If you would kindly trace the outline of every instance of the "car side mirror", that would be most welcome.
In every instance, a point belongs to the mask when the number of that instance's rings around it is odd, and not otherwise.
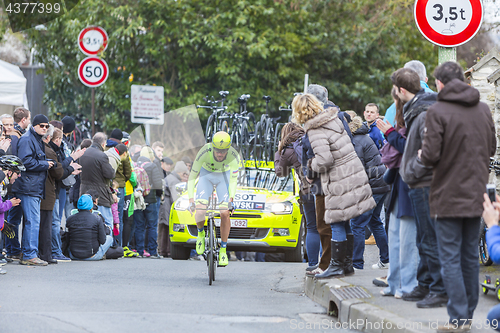
[[[185,182],[180,182],[182,183],[178,183],[175,188],[178,193],[181,194],[186,191],[187,183]]]

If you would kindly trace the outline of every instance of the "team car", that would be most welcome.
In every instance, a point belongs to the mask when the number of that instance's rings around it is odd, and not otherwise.
[[[304,226],[298,200],[298,182],[294,171],[287,177],[280,178],[274,173],[274,162],[254,161],[241,161],[238,179],[238,185],[233,204],[236,210],[231,217],[231,227],[227,247],[229,251],[246,251],[270,253],[284,253],[285,261],[292,262],[302,262],[303,254],[302,234]],[[172,204],[169,223],[170,245],[170,251],[172,259],[189,259],[190,251],[195,248],[197,229],[194,217],[189,211],[189,199],[186,191]],[[219,236],[220,214],[216,214],[217,235]],[[174,189],[181,192],[186,188],[185,183],[181,183]]]

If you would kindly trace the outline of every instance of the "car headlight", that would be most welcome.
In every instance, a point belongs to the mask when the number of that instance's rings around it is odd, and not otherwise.
[[[189,205],[189,199],[180,197],[182,198],[178,198],[174,206],[175,210],[182,211],[184,211],[188,209]]]
[[[279,215],[284,214],[291,214],[293,210],[293,205],[291,202],[287,201],[285,202],[275,203],[271,204],[270,211],[275,214]]]
[[[184,224],[180,224],[174,223],[173,226],[173,231],[176,232],[184,232],[185,226]]]

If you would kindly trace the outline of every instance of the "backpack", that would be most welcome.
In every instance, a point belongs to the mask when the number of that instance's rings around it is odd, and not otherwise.
[[[142,164],[136,163],[134,170],[136,174],[137,178],[137,186],[141,188],[143,193],[144,197],[148,195],[150,193],[151,189],[151,184],[150,184],[148,175],[143,166],[146,163]]]
[[[294,142],[293,143],[293,148],[297,156],[299,162],[302,162],[303,154],[302,138],[300,138]]]

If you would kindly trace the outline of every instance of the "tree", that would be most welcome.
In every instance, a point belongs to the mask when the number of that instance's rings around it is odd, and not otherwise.
[[[78,64],[85,57],[78,49],[76,43],[78,32],[89,25],[100,25],[108,32],[110,39],[109,47],[102,56],[110,67],[110,76],[104,85],[96,89],[97,117],[108,128],[130,129],[130,85],[135,84],[163,85],[165,89],[165,111],[192,104],[201,104],[205,94],[216,95],[219,90],[230,90],[229,105],[236,112],[236,97],[244,93],[252,94],[248,108],[258,114],[265,110],[261,95],[273,96],[272,108],[291,100],[294,92],[303,90],[303,75],[308,72],[312,83],[324,84],[330,91],[330,98],[344,109],[362,110],[366,103],[373,101],[387,107],[390,102],[390,74],[410,59],[421,59],[430,71],[437,63],[437,52],[432,45],[423,39],[413,23],[412,4],[402,0],[360,0],[356,1],[292,0],[205,0],[140,0],[136,1],[118,0],[107,1],[87,0],[74,8],[67,14],[48,23],[45,30],[29,30],[30,41],[36,46],[39,61],[45,63],[46,100],[53,113],[90,115],[90,90],[79,82],[76,71]],[[202,121],[208,117],[205,111],[198,111]]]

